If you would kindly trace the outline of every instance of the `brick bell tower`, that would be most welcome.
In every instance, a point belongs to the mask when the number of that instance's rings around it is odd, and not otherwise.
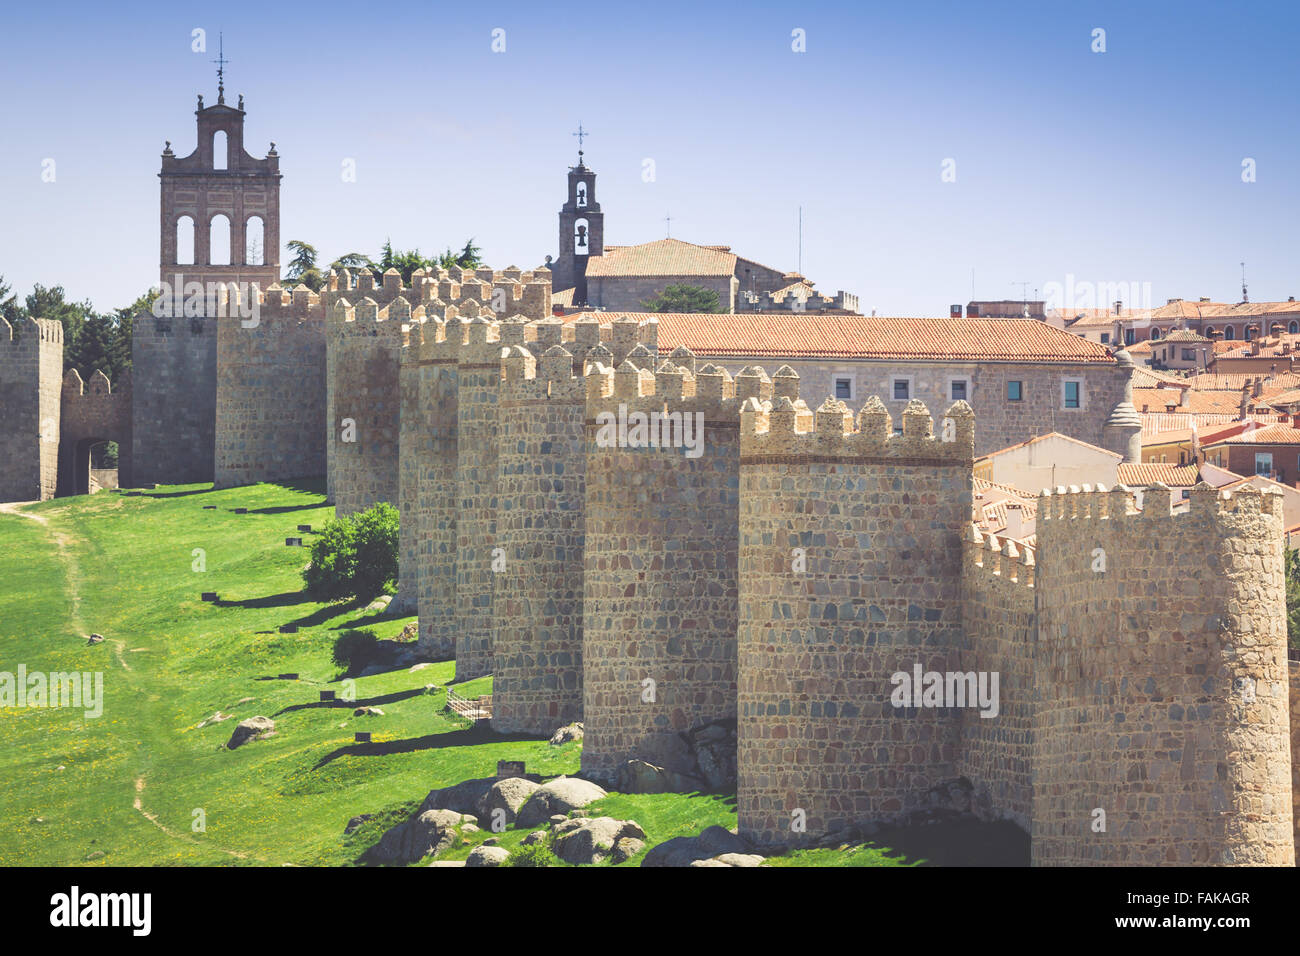
[[[578,164],[568,169],[568,193],[559,215],[559,256],[550,267],[553,273],[552,286],[556,291],[574,287],[573,304],[585,304],[587,300],[586,271],[589,257],[603,255],[603,214],[596,199],[596,174],[583,161],[582,139],[588,134],[580,125],[577,134],[579,141]]]
[[[163,285],[174,283],[176,273],[186,282],[256,282],[263,291],[280,277],[280,174],[274,142],[263,160],[245,152],[243,95],[234,108],[224,101],[224,59],[220,59],[218,102],[205,108],[202,95],[198,95],[196,149],[188,156],[178,159],[168,143],[161,159],[160,281]],[[193,231],[193,256],[185,262],[178,261],[179,231]],[[213,238],[224,248],[227,235],[229,255],[214,257]]]

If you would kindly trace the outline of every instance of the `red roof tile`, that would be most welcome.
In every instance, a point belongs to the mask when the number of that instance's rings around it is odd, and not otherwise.
[[[1115,360],[1105,347],[1032,319],[892,318],[834,314],[788,313],[751,313],[741,314],[594,312],[602,325],[621,317],[659,320],[658,343],[662,354],[682,345],[704,357],[824,357],[958,361],[1082,363],[1113,366]]]
[[[736,256],[722,247],[702,246],[676,239],[667,238],[633,246],[613,247],[600,256],[590,256],[586,272],[587,277],[608,277],[641,276],[662,277],[685,276],[729,276],[735,274]]]

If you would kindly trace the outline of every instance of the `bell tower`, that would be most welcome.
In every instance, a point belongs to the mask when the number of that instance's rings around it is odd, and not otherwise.
[[[585,304],[587,299],[586,268],[590,257],[603,255],[603,214],[596,199],[596,174],[584,163],[581,142],[588,133],[580,127],[575,136],[579,137],[580,146],[577,165],[569,168],[567,197],[559,215],[559,255],[551,267],[553,273],[552,286],[557,291],[569,288],[574,288],[573,304]]]
[[[264,159],[253,158],[244,148],[244,102],[241,94],[236,108],[225,103],[222,58],[217,103],[205,108],[202,95],[198,95],[196,148],[189,156],[177,157],[168,142],[161,158],[160,284],[173,284],[178,273],[184,282],[255,282],[264,290],[279,279],[280,213],[279,194],[281,177],[274,142]]]

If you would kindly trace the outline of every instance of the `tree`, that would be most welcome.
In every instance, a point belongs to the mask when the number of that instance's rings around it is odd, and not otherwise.
[[[286,247],[292,256],[287,266],[286,281],[295,284],[303,284],[314,291],[319,289],[323,284],[323,278],[317,266],[318,251],[313,245],[299,240],[291,240],[286,243]]]
[[[642,302],[644,308],[651,312],[718,313],[722,312],[717,291],[686,284],[670,284],[658,295]]]
[[[475,245],[472,236],[465,244],[462,250],[458,253],[453,252],[450,247],[440,256],[436,264],[442,268],[447,269],[454,265],[464,269],[477,269],[483,265],[480,257],[481,249]]]
[[[316,601],[337,602],[353,599],[368,601],[381,594],[394,592],[398,569],[399,516],[396,508],[384,501],[366,510],[328,522],[312,546],[311,561],[302,573],[308,595]]]
[[[345,269],[354,272],[361,270],[377,271],[377,264],[367,256],[356,252],[348,252],[332,262],[329,267],[332,271],[339,272]]]
[[[4,280],[4,276],[0,273],[0,316],[12,325],[25,315],[23,306],[17,300],[16,295],[12,294],[11,286]]]

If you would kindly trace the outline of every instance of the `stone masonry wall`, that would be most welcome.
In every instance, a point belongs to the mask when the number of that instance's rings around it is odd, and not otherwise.
[[[46,500],[55,496],[57,479],[63,352],[63,331],[61,323],[54,320],[20,319],[16,328],[0,318],[0,502]]]
[[[554,729],[582,718],[582,670],[586,436],[585,432],[586,382],[574,374],[574,356],[557,343],[537,359],[523,346],[512,345],[503,361],[505,377],[500,398],[497,545],[503,549],[495,599],[496,632],[494,636],[493,730],[504,733],[550,734]]]
[[[1188,513],[1170,515],[1167,494],[1148,494],[1146,511],[1135,513],[1132,492],[1061,488],[1040,498],[1037,527],[1040,634],[1035,673],[1036,701],[1032,860],[1035,865],[1086,864],[1135,865],[1294,864],[1281,497],[1247,489],[1227,498],[1203,484],[1192,490]]]
[[[587,520],[584,589],[584,775],[612,781],[625,761],[635,758],[683,775],[696,771],[683,734],[706,724],[736,719],[737,524],[739,451],[739,407],[744,398],[769,396],[771,384],[759,370],[733,381],[724,371],[705,366],[698,375],[667,362],[656,374],[635,364],[650,365],[654,357],[645,349],[633,350],[616,371],[594,365],[587,375]],[[639,437],[629,433],[612,442],[601,415],[619,416],[623,413],[682,413],[703,424],[700,456],[691,458],[683,447],[632,447]]]
[[[115,486],[130,487],[133,483],[131,426],[131,378],[126,373],[115,388],[103,372],[97,369],[84,384],[76,369],[69,369],[64,375],[59,416],[59,450],[58,493],[62,495],[85,494],[92,490],[90,461],[91,446],[99,441],[112,441],[118,443],[118,467],[113,469]]]
[[[1033,786],[1034,652],[1037,636],[1035,600],[1035,556],[1032,548],[981,534],[972,524],[966,531],[962,577],[962,640],[959,669],[962,673],[999,673],[999,707],[996,716],[984,717],[975,709],[961,714],[961,744],[956,771],[974,784],[972,810],[983,819],[1008,819],[1030,832]]]
[[[480,315],[479,304],[471,300],[461,305],[461,318],[465,323],[465,341],[458,354],[457,442],[458,460],[457,500],[456,629],[456,680],[464,681],[491,673],[493,665],[493,630],[494,556],[497,509],[498,396],[501,382],[501,324]]]
[[[1295,809],[1300,806],[1300,662],[1291,661],[1288,668],[1289,678],[1292,779],[1292,800],[1294,835],[1294,840],[1297,850],[1297,856],[1300,857],[1300,818],[1295,813]]]
[[[331,354],[327,399],[330,415],[328,444],[333,450],[333,499],[340,518],[384,501],[398,507],[399,414],[400,410],[399,373],[403,335],[402,324],[412,317],[408,301],[399,296],[382,308],[367,296],[354,308],[345,297],[333,301],[328,328]]]
[[[326,467],[326,377],[325,356],[326,324],[319,296],[301,285],[290,292],[275,284],[263,293],[255,326],[237,314],[217,319],[217,365],[214,486],[218,488],[323,475]]]
[[[890,702],[895,672],[957,670],[961,637],[961,532],[970,523],[974,416],[963,402],[947,411],[946,432],[933,436],[931,417],[922,403],[912,401],[903,413],[903,435],[893,436],[891,418],[879,400],[869,400],[858,417],[858,431],[845,404],[830,398],[813,414],[798,397],[798,379],[784,367],[775,378],[777,397],[771,405],[747,402],[741,423],[738,807],[740,833],[761,844],[804,843],[858,821],[891,820],[922,806],[928,789],[954,776],[958,755],[959,715],[945,708],[896,707]]]
[[[137,484],[203,482],[213,480],[215,459],[217,320],[209,317],[157,317],[144,313],[134,318],[132,333],[132,433],[134,477]]]

